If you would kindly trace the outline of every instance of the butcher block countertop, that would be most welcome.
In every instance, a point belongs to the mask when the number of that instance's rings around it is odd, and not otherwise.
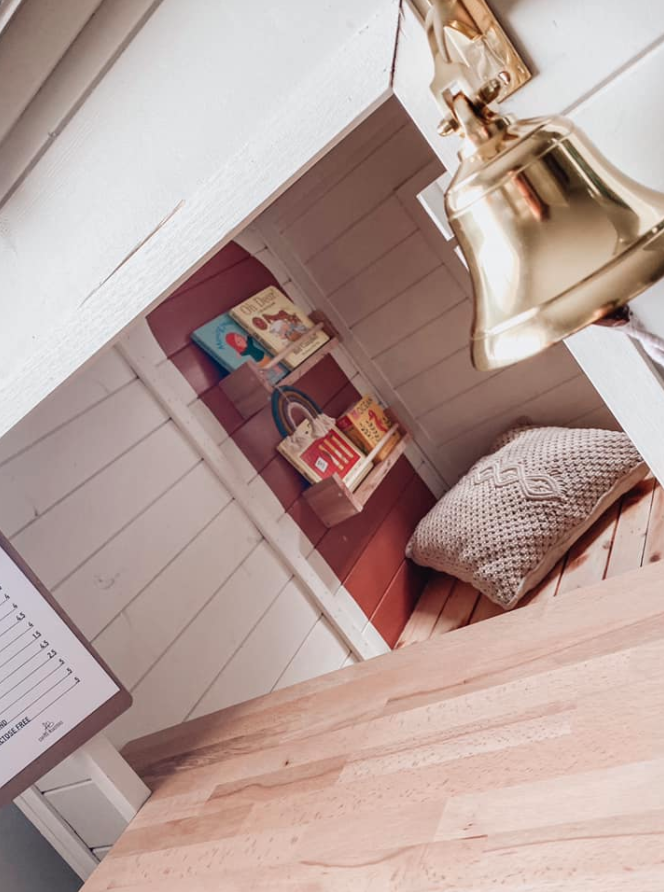
[[[85,890],[127,889],[133,892],[262,892],[336,890],[347,892],[423,892],[427,890],[538,892],[662,892],[664,888],[664,564],[657,564],[437,638],[220,712],[129,744],[125,754],[155,792],[86,885]]]

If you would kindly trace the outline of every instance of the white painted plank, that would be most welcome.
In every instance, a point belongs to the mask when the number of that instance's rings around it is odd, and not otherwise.
[[[127,822],[133,820],[142,806],[150,796],[150,790],[133,769],[120,754],[104,734],[98,734],[81,747],[82,755],[89,769],[91,779],[105,797],[117,810]]]
[[[455,248],[456,242],[450,241],[444,237],[418,199],[418,194],[425,188],[441,176],[442,167],[436,158],[432,162],[416,174],[399,188],[396,194],[407,213],[411,216],[429,245],[459,284],[466,295],[472,296],[472,286],[467,268],[460,261]]]
[[[391,651],[390,647],[372,623],[368,621],[365,627],[363,633],[371,645],[374,650],[375,655],[380,655]]]
[[[56,789],[90,779],[90,772],[80,751],[76,751],[45,775],[36,783],[36,787],[43,792]]]
[[[217,478],[203,462],[199,463],[133,520],[129,520],[124,528],[52,592],[88,639],[93,638],[175,558],[222,509],[231,498]]]
[[[248,490],[252,497],[262,505],[267,514],[273,521],[277,522],[284,513],[284,508],[279,500],[273,492],[271,488],[263,479],[261,475],[257,474],[249,484]]]
[[[253,256],[257,254],[266,247],[265,243],[260,234],[255,228],[250,225],[244,229],[234,237],[233,241]]]
[[[372,153],[409,120],[400,104],[394,98],[386,98],[385,102],[355,128],[331,151],[325,155],[281,196],[278,202],[270,206],[265,212],[271,221],[281,232],[302,215],[310,206],[324,195]]]
[[[394,346],[410,334],[426,325],[465,299],[464,293],[445,267],[439,266],[382,307],[364,319],[354,327],[354,333],[369,355],[373,357]]]
[[[343,232],[388,198],[397,187],[428,162],[431,152],[417,129],[408,122],[338,183],[314,203],[283,232],[284,237],[295,246],[298,254],[304,262],[340,236]]]
[[[472,364],[469,346],[465,345],[458,350],[435,365],[409,380],[398,388],[398,393],[410,409],[413,415],[418,418],[456,396],[476,386],[485,384],[496,372],[487,373],[476,370]]]
[[[497,0],[492,7],[510,34],[526,52],[536,76],[505,103],[506,109],[523,116],[559,113],[575,105],[580,98],[592,92],[618,71],[653,45],[664,31],[664,7],[644,0],[636,0],[630,6],[629,20],[625,20],[625,6],[618,0],[605,0],[599,8],[594,2],[572,3],[567,0],[549,0],[544,11],[536,2],[512,3],[507,0]],[[591,65],[588,57],[592,46]]]
[[[568,425],[572,420],[600,408],[601,402],[592,384],[584,375],[580,374],[564,383],[515,407],[511,413],[507,412],[486,421],[439,447],[446,457],[455,468],[458,476],[466,472],[472,463],[488,451],[494,438],[513,424],[520,418],[527,417],[535,424],[546,425]]]
[[[255,255],[257,260],[265,266],[274,276],[282,287],[291,280],[290,274],[278,256],[268,248],[265,247]]]
[[[105,796],[101,790],[91,781],[85,781],[79,784],[46,793],[45,798],[62,816],[84,842],[91,848],[101,847],[115,843],[126,827],[128,822]]]
[[[507,368],[479,383],[471,389],[462,393],[432,410],[421,418],[421,423],[436,441],[443,443],[473,429],[485,420],[518,411],[520,406],[540,394],[546,392],[555,392],[555,388],[578,376],[579,368],[562,344],[558,344],[540,355]],[[564,400],[561,405],[561,411],[566,412]]]
[[[664,454],[662,450],[662,439],[664,435],[664,386],[661,375],[632,340],[600,326],[590,326],[565,341],[576,360],[591,380],[615,418],[629,436],[660,483],[664,483]]]
[[[376,357],[376,363],[395,389],[424,371],[438,364],[441,359],[457,351],[468,339],[472,317],[472,307],[468,300],[464,299],[456,306]]]
[[[340,668],[348,656],[348,649],[322,616],[315,625],[276,683],[275,689],[291,686],[326,673]]]
[[[338,289],[330,293],[329,299],[350,327],[378,309],[433,270],[439,265],[439,260],[420,233],[416,231],[379,258]]]
[[[387,97],[398,14],[398,0],[324,0],[315,16],[303,15],[299,1],[281,5],[279,13],[254,16],[240,0],[222,4],[205,0],[193,0],[184,6],[175,0],[164,1],[2,209],[0,289],[22,312],[2,314],[9,321],[0,332],[0,431],[4,431],[135,318],[180,283],[334,143]],[[249,44],[262,65],[246,67],[246,48]],[[269,91],[265,89],[265,70],[271,70]],[[218,92],[223,83],[236,87]]]
[[[168,358],[155,337],[146,318],[142,316],[133,322],[123,333],[120,342],[125,345],[131,351],[133,355],[141,357],[142,361],[148,362],[153,366],[158,366]]]
[[[43,513],[166,421],[166,414],[140,381],[135,380],[41,440],[0,468],[0,528],[10,537]]]
[[[6,136],[0,147],[0,199],[5,198],[25,173],[63,128],[98,80],[112,63],[159,0],[107,0],[100,3],[93,16],[89,19],[20,117]],[[82,11],[85,5],[77,4]]]
[[[129,689],[133,688],[178,636],[181,631],[214,595],[230,575],[260,541],[260,535],[236,502],[232,502],[191,541],[93,642],[102,656]]]
[[[602,403],[599,407],[589,412],[584,413],[578,417],[573,418],[570,422],[571,426],[583,428],[595,428],[607,430],[622,430],[616,419],[606,405]]]
[[[415,224],[405,212],[397,198],[392,196],[357,223],[344,232],[341,236],[309,260],[307,265],[311,273],[323,290],[330,293],[351,279],[379,257],[385,254],[415,230]]]
[[[276,525],[279,532],[281,544],[286,553],[299,555],[304,558],[310,555],[314,548],[313,544],[289,514],[284,513],[278,521]]]
[[[87,880],[98,865],[98,861],[76,833],[64,822],[54,808],[36,787],[32,786],[15,800],[15,804],[52,846],[55,850],[83,881]]]
[[[0,54],[0,83],[4,86],[0,92],[0,142],[4,138],[92,14],[100,4],[101,0],[26,0],[14,15],[11,25],[4,34]]]
[[[209,436],[219,445],[228,438],[228,434],[216,417],[202,400],[198,399],[189,405],[189,407],[193,415]]]
[[[15,537],[13,544],[47,587],[51,588],[76,569],[116,534],[133,518],[170,487],[199,461],[199,457],[171,422],[169,421],[95,477],[85,486],[78,489]]]
[[[4,0],[0,9],[0,34],[4,31],[19,8],[27,0]]]
[[[287,583],[291,576],[266,542],[262,542],[244,561],[135,689],[133,707],[110,726],[107,733],[120,747],[129,740],[184,720],[238,649]]]
[[[12,457],[83,412],[131,381],[136,377],[125,361],[114,349],[104,352],[88,366],[75,374],[0,439],[0,465]]]
[[[157,367],[157,373],[163,380],[166,387],[176,392],[181,400],[187,405],[192,403],[197,400],[197,393],[185,377],[171,360],[167,359]]]
[[[193,718],[260,695],[272,689],[285,668],[309,633],[320,616],[296,581],[291,580],[259,622],[238,653],[234,656],[191,714]]]
[[[238,479],[244,483],[248,483],[256,477],[257,472],[253,465],[249,461],[233,440],[229,437],[218,446],[220,451],[231,467]]]

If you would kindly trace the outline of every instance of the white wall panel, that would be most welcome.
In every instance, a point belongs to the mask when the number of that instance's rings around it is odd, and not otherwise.
[[[1,464],[77,416],[137,377],[116,350],[107,350],[96,361],[83,369],[53,392],[49,399],[41,403],[30,413],[0,439],[0,464]]]
[[[91,780],[45,793],[46,799],[64,818],[90,849],[114,843],[126,827],[127,822],[121,813],[112,807],[98,786]]]
[[[193,718],[257,696],[265,691],[272,689],[295,653],[307,637],[320,615],[295,580],[291,580],[286,586],[246,640],[241,650],[237,652],[191,714]]]
[[[491,374],[476,372],[470,361],[468,343],[472,317],[471,288],[467,271],[418,201],[417,194],[440,175],[443,168],[403,111],[400,126],[398,115],[390,120],[395,132],[385,137],[382,146],[371,143],[371,152],[342,178],[337,165],[334,185],[322,193],[315,183],[308,191],[302,181],[296,185],[301,197],[290,204],[289,191],[262,215],[257,225],[265,240],[280,254],[312,301],[329,312],[370,387],[401,412],[421,449],[448,485],[454,482],[467,468],[476,448],[467,448],[477,428],[477,450],[485,450],[493,435],[486,432],[504,428],[512,420],[515,408],[547,392],[546,406],[557,419],[570,421],[578,411],[565,390],[556,388],[579,374],[578,366],[562,346],[522,366]],[[402,150],[409,130],[418,150]],[[583,404],[588,412],[602,407],[597,394],[592,405]],[[280,209],[282,201],[288,209],[288,225]],[[431,479],[436,475],[430,464],[424,469]],[[342,144],[330,156],[343,154]],[[456,445],[448,450],[443,446],[451,440]],[[315,178],[315,169],[302,179]],[[298,207],[299,217],[293,218],[293,208]],[[311,205],[303,210],[307,196]]]
[[[166,415],[149,394],[142,383],[136,380],[95,405],[8,462],[0,470],[0,528],[10,537],[132,447],[166,421]]]
[[[77,489],[19,533],[13,540],[15,546],[48,587],[53,587],[84,563],[90,555],[103,546],[133,518],[167,490],[199,461],[198,456],[172,423],[167,422],[90,480],[85,487]]]
[[[83,633],[91,639],[98,635],[199,533],[222,509],[229,500],[228,493],[203,462],[199,462],[194,468],[179,479],[162,495],[153,502],[98,551],[93,554],[53,592],[57,600],[74,619]]]

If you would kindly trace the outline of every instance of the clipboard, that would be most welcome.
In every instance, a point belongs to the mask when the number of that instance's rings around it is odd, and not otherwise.
[[[102,730],[132,705],[132,697],[58,604],[54,598],[4,536],[0,533],[0,807],[9,802]]]

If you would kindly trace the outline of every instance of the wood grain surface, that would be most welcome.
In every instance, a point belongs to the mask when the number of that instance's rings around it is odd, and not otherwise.
[[[190,722],[130,744],[124,752],[155,792],[85,887],[88,892],[112,889],[205,892],[216,890],[341,890],[353,892],[452,890],[470,892],[581,892],[655,892],[664,888],[664,602],[664,564],[655,564],[563,597],[536,602],[526,610],[509,613]]]

